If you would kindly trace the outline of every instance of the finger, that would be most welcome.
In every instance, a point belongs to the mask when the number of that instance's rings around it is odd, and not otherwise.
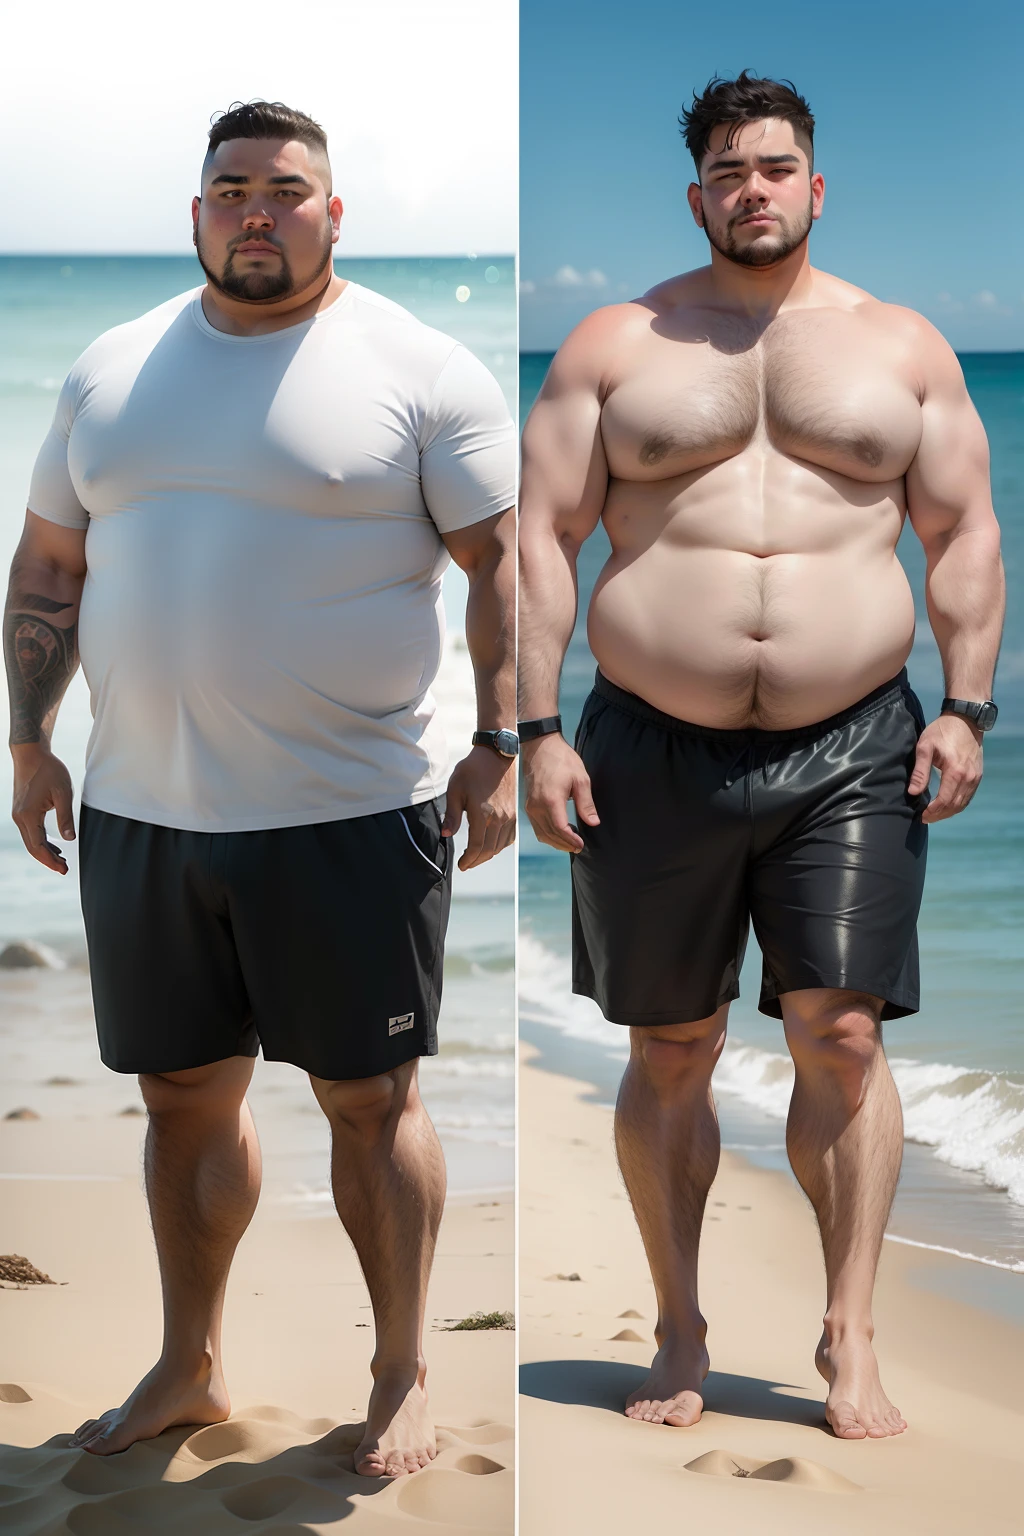
[[[498,850],[497,843],[500,829],[497,821],[486,821],[481,845],[471,866],[467,864],[467,867],[478,867],[492,858]]]
[[[588,824],[595,826],[600,824],[598,814],[592,797],[591,786],[589,777],[582,776],[574,781],[572,793],[572,797],[578,817]]]
[[[43,818],[37,814],[30,817],[22,816],[15,819],[27,850],[36,860],[55,872],[66,875],[68,867],[60,849],[47,840]]]
[[[467,807],[467,815],[469,830],[467,846],[458,862],[459,869],[464,871],[474,866],[483,847],[486,830],[486,819],[479,808]]]
[[[557,811],[549,810],[546,818],[548,835],[545,840],[563,851],[579,852],[584,846],[582,838],[571,826],[564,808]]]
[[[962,781],[953,775],[949,768],[942,771],[938,793],[922,813],[922,821],[930,823],[945,819],[954,813],[953,807]]]
[[[503,851],[514,843],[516,835],[516,816],[512,814],[504,823],[501,832],[501,837],[499,851]]]
[[[457,789],[454,790],[449,786],[446,804],[446,810],[442,823],[441,836],[453,836],[460,830],[465,804],[465,795]]]
[[[934,748],[930,744],[922,739],[917,748],[914,765],[908,785],[908,792],[913,795],[922,793],[928,787],[933,759]]]
[[[73,813],[73,797],[69,788],[62,786],[55,788],[53,792],[53,805],[56,815],[57,825],[62,836],[69,840],[74,840],[76,836]]]

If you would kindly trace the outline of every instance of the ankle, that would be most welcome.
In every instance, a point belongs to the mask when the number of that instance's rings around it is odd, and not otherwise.
[[[201,1349],[182,1347],[178,1344],[170,1345],[165,1342],[158,1365],[165,1370],[172,1372],[177,1376],[193,1378],[199,1383],[208,1379],[214,1374],[215,1361],[214,1356],[209,1347]]]
[[[707,1334],[707,1322],[699,1310],[695,1307],[680,1313],[674,1313],[670,1316],[661,1314],[654,1329],[655,1339],[659,1347],[690,1349],[695,1347],[703,1349]]]
[[[415,1381],[422,1386],[425,1379],[426,1369],[426,1361],[422,1355],[395,1353],[388,1353],[378,1350],[371,1361],[370,1366],[371,1375],[375,1382],[385,1378],[408,1380],[411,1385]]]
[[[827,1312],[823,1318],[824,1337],[829,1348],[849,1342],[872,1342],[874,1334],[873,1320],[870,1315],[856,1314],[831,1314]]]

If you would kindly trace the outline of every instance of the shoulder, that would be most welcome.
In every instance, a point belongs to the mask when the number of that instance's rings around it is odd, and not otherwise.
[[[917,311],[901,305],[883,302],[866,294],[864,302],[857,306],[858,316],[881,338],[898,351],[916,382],[921,397],[930,392],[950,390],[958,392],[965,389],[962,369],[953,348],[937,327]]]
[[[352,306],[358,314],[364,329],[382,344],[390,344],[439,367],[460,344],[451,336],[427,324],[407,309],[383,295],[350,280],[352,291]]]
[[[569,333],[556,352],[545,383],[545,393],[552,394],[564,389],[590,388],[600,393],[614,365],[621,360],[623,349],[649,333],[652,320],[652,306],[642,299],[601,307],[591,312]]]
[[[78,357],[68,373],[64,390],[77,397],[107,369],[150,349],[188,307],[200,289],[191,289],[168,300],[139,316],[112,327],[95,338]]]

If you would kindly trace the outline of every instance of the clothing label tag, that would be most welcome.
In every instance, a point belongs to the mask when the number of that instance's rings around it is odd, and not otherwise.
[[[410,1030],[414,1027],[414,1012],[407,1013],[389,1018],[388,1025],[388,1034],[391,1036],[403,1031]]]

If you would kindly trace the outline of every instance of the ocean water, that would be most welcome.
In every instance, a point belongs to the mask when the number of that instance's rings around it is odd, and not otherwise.
[[[931,828],[926,891],[919,925],[923,1001],[919,1015],[886,1026],[886,1048],[903,1102],[907,1143],[902,1182],[890,1225],[891,1239],[961,1252],[987,1264],[1024,1272],[1024,712],[1024,354],[974,354],[961,358],[970,391],[990,437],[994,502],[1002,526],[1010,608],[994,693],[1002,713],[986,745],[984,782],[966,813]],[[521,818],[519,999],[521,1033],[554,1060],[571,1049],[577,1075],[586,1075],[611,1100],[626,1057],[626,1031],[605,1021],[593,1003],[571,995],[569,963],[569,875],[567,858],[538,844]],[[726,1144],[767,1166],[785,1167],[784,1124],[793,1076],[780,1025],[756,1013],[761,961],[752,935],[741,978],[741,998],[731,1009],[730,1038],[713,1080]],[[594,676],[594,662],[586,642],[585,616],[593,583],[608,553],[607,539],[599,528],[583,547],[579,564],[580,612],[562,675],[561,710],[570,739]],[[917,600],[918,632],[908,672],[930,719],[943,695],[940,662],[925,616],[923,554],[908,524],[898,548]],[[524,354],[520,371],[520,420],[524,420],[550,364],[550,354]]]
[[[0,973],[0,1115],[24,1105],[45,1116],[114,1114],[142,1103],[134,1080],[109,1072],[98,1062],[77,886],[76,844],[67,844],[70,875],[57,877],[30,859],[8,814],[11,790],[10,759],[0,753],[0,945],[27,938],[49,946],[53,961],[50,969]],[[446,1150],[452,1192],[512,1188],[514,1162],[514,858],[511,850],[477,872],[455,875],[438,1056],[422,1063],[423,1093]],[[193,257],[0,257],[0,564],[5,572],[20,534],[31,468],[67,370],[83,348],[106,329],[204,281]],[[516,404],[515,262],[509,256],[481,257],[336,261],[338,273],[382,293],[469,346],[496,375],[514,412]],[[312,1212],[331,1209],[326,1176],[327,1128],[303,1075],[284,1064],[259,1062],[250,1096],[258,1124],[261,1106],[290,1112],[275,1115],[265,1146],[274,1197],[300,1201]],[[475,723],[472,671],[464,640],[465,579],[453,565],[444,580],[449,637],[435,692],[454,758],[461,754]],[[62,704],[53,744],[79,785],[91,721],[86,687],[79,673]]]

